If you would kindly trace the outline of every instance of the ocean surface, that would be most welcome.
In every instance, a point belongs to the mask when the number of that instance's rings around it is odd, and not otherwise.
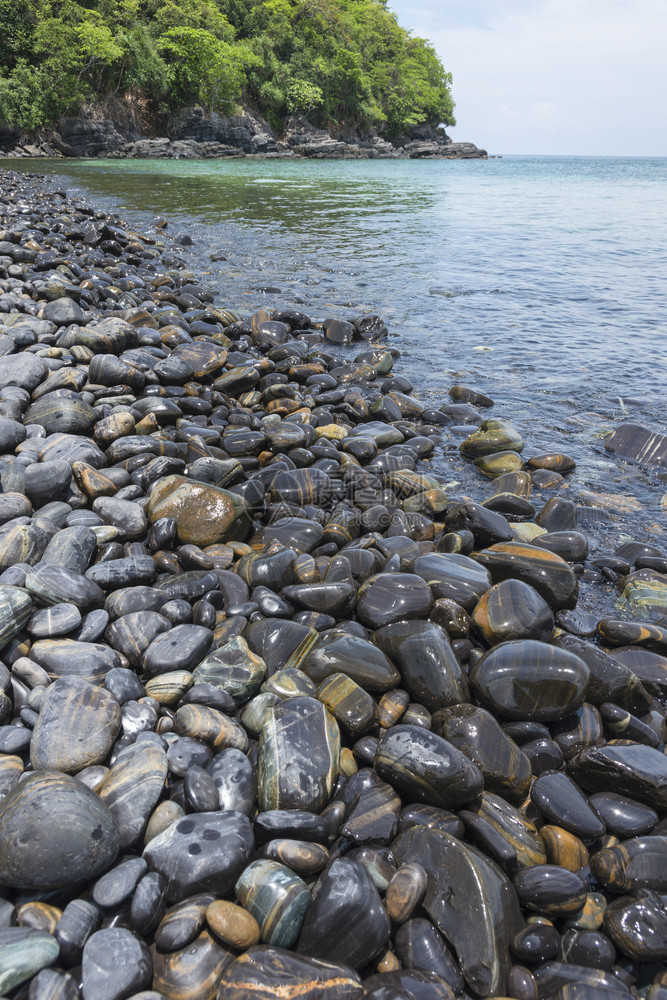
[[[493,414],[512,418],[525,435],[528,454],[557,449],[573,454],[579,465],[569,488],[617,496],[598,503],[608,511],[597,529],[609,543],[634,535],[667,545],[667,516],[659,505],[667,487],[667,472],[644,470],[610,458],[601,446],[606,432],[627,419],[667,432],[667,158],[517,157],[509,156],[485,161],[70,161],[24,162],[23,169],[54,173],[70,194],[78,194],[148,231],[157,215],[168,219],[165,241],[187,232],[195,245],[173,250],[218,293],[218,302],[247,314],[259,307],[295,306],[317,319],[379,313],[390,328],[390,343],[404,353],[396,368],[410,377],[418,394],[432,406],[444,400],[455,381],[486,391],[496,402]],[[470,473],[457,458],[458,439],[445,440],[439,460],[443,470],[466,487]]]

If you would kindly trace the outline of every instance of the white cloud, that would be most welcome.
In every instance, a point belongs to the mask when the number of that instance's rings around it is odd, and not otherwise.
[[[447,69],[453,73],[458,128],[452,131],[455,138],[470,139],[493,152],[667,155],[667,61],[663,52],[667,30],[667,4],[662,0],[543,0],[441,0],[389,1],[401,24],[432,40]]]

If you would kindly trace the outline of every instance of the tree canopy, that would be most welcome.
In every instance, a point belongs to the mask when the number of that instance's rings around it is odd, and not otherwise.
[[[306,113],[314,124],[347,130],[375,128],[391,137],[420,122],[454,124],[451,80],[430,43],[402,28],[384,0],[80,0],[0,0],[0,122],[29,130],[55,122],[61,115],[75,113],[82,104],[112,96],[140,96],[159,120],[186,104],[196,103],[228,115],[244,104],[254,108],[280,130],[291,113]]]

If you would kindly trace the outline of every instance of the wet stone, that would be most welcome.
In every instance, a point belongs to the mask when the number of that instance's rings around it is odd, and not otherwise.
[[[367,965],[387,944],[390,929],[389,920],[383,908],[379,894],[367,872],[358,862],[343,858],[331,862],[314,885],[297,947],[298,952],[326,962],[338,962],[343,960],[357,970]]]
[[[96,687],[77,676],[59,678],[46,690],[32,738],[30,752],[31,764],[35,770],[52,769],[73,774],[83,768],[102,763],[106,758],[120,729],[121,711],[118,703],[104,688]]]
[[[531,790],[532,801],[546,818],[585,840],[597,840],[605,834],[605,826],[573,780],[561,772],[545,772],[537,778]]]
[[[589,801],[595,810],[604,822],[609,832],[622,839],[639,836],[650,832],[657,823],[659,817],[655,810],[640,802],[613,792],[609,791],[591,795]]]
[[[407,725],[399,725],[384,733],[380,740],[375,757],[374,767],[378,775],[413,801],[419,801],[447,809],[463,805],[477,796],[483,788],[484,779],[478,768],[463,754],[444,739],[419,727]]]
[[[43,890],[62,887],[96,877],[110,866],[118,853],[119,837],[110,812],[97,796],[76,779],[53,771],[43,771],[15,788],[0,804],[0,883],[17,888]],[[25,851],[25,842],[30,842],[30,851]]]
[[[159,872],[166,880],[168,901],[174,903],[195,893],[209,890],[223,897],[229,892],[248,860],[253,844],[252,830],[246,816],[236,812],[198,813],[179,820],[149,842],[143,855],[151,870]]]
[[[363,584],[359,591],[357,606],[357,615],[360,621],[370,628],[377,629],[396,621],[427,616],[432,606],[433,600],[429,586],[421,577],[413,574],[397,573],[395,574],[380,574],[372,577]]]
[[[231,540],[244,540],[250,528],[250,521],[245,503],[240,497],[212,485],[190,481],[181,476],[170,476],[160,481],[152,490],[148,508],[148,517],[151,524],[162,518],[174,518],[177,525],[178,538],[181,544],[192,543],[201,547]]]
[[[523,870],[513,877],[513,884],[521,903],[530,909],[551,917],[563,917],[578,912],[584,905],[586,898],[586,885],[578,875],[556,866],[545,865]]]
[[[460,665],[454,654],[446,631],[436,623],[418,621],[412,622],[401,621],[379,629],[374,636],[374,642],[400,671],[403,684],[411,697],[423,704],[431,711],[468,700],[469,696],[467,681]]]
[[[278,948],[261,945],[252,948],[234,960],[223,973],[220,983],[220,994],[227,1000],[268,1000],[278,992],[288,1000],[297,997],[301,1000],[330,1000],[335,996],[337,1000],[360,1000],[364,993],[358,974],[347,964],[335,964]]]
[[[487,653],[473,667],[470,673],[471,689],[487,709],[507,719],[546,721],[556,720],[578,708],[584,699],[589,678],[589,670],[585,663],[575,655],[534,640],[519,640],[500,644]]]
[[[152,976],[152,961],[147,947],[139,938],[130,931],[120,928],[107,928],[96,932],[87,941],[83,951],[82,966],[82,991],[84,1000],[119,1000],[141,990],[150,984]]]
[[[605,888],[618,893],[635,891],[644,889],[664,893],[667,889],[667,837],[653,835],[628,840],[617,846],[598,851],[591,859],[591,870],[596,878]]]
[[[310,893],[306,883],[286,866],[274,861],[261,859],[253,862],[243,871],[235,886],[237,900],[255,919],[259,925],[261,938],[264,943],[278,947],[290,948],[294,945],[300,933],[306,911],[310,902]]]
[[[489,589],[476,606],[471,617],[474,625],[489,644],[494,645],[508,640],[527,639],[547,640],[552,633],[554,624],[553,614],[548,604],[531,586],[519,580],[510,579],[495,585]]]

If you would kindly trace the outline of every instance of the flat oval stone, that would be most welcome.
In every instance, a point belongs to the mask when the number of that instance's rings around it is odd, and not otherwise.
[[[464,989],[464,981],[457,964],[440,933],[431,921],[421,918],[415,918],[404,923],[394,933],[394,948],[404,970],[416,970],[440,977],[449,985],[453,993],[459,994]],[[438,990],[434,983],[434,989],[438,997],[450,995],[446,992]]]
[[[329,852],[324,846],[293,839],[278,838],[268,842],[263,849],[265,856],[271,860],[278,861],[298,874],[303,876],[316,874],[323,869],[329,860]]]
[[[80,611],[73,604],[61,603],[51,607],[35,612],[27,623],[28,631],[36,638],[54,638],[68,634],[78,628],[82,619]],[[2,606],[2,597],[0,593],[0,615]]]
[[[52,935],[35,929],[20,927],[2,927],[0,931],[0,990],[6,994],[56,961],[59,954],[58,943]]]
[[[586,900],[586,883],[576,874],[556,866],[544,865],[522,870],[513,877],[513,884],[521,903],[529,909],[553,917],[568,916],[581,910]]]
[[[444,739],[418,726],[400,725],[392,728],[382,735],[376,751],[374,767],[378,775],[411,799],[448,809],[463,805],[476,797],[483,789],[484,779],[478,768],[463,754]]]
[[[218,939],[232,948],[243,951],[259,943],[260,937],[260,928],[256,920],[246,909],[229,901],[221,900],[216,900],[207,907],[206,914],[206,920],[209,926]]]
[[[113,863],[120,846],[118,832],[109,811],[97,795],[75,778],[52,771],[44,771],[36,774],[16,787],[0,804],[0,883],[12,887],[40,891],[63,887],[97,877]],[[25,843],[30,843],[30,851],[25,850]]]
[[[82,965],[82,991],[84,1000],[120,1000],[148,986],[152,980],[153,965],[149,951],[143,941],[130,931],[117,927],[98,930],[89,938],[83,950]]]
[[[104,602],[104,593],[97,584],[78,573],[63,566],[43,562],[33,567],[26,575],[26,588],[38,603],[46,606],[64,603],[71,603],[81,610],[102,606]]]
[[[220,981],[220,995],[227,1000],[264,1000],[277,994],[288,998],[297,997],[301,1000],[346,1000],[360,1000],[364,993],[359,976],[349,965],[340,965],[312,958],[282,949],[261,945],[252,948],[235,959],[225,970]]]
[[[590,796],[590,803],[601,818],[610,832],[621,839],[638,836],[650,832],[657,823],[659,817],[655,810],[637,801],[610,791],[597,793]]]
[[[120,704],[103,688],[95,686],[76,676],[58,678],[45,692],[30,744],[30,760],[34,769],[52,769],[68,773],[76,773],[84,768],[100,764],[106,759],[120,728],[121,720]]]
[[[471,617],[474,625],[488,643],[494,645],[506,641],[521,639],[547,640],[551,634],[554,626],[553,614],[549,606],[535,589],[520,580],[508,579],[492,586],[482,597],[475,608]]]
[[[198,936],[204,927],[207,909],[216,900],[213,893],[204,893],[192,896],[170,907],[163,916],[155,933],[155,942],[160,952],[169,952],[178,951],[184,948]]]
[[[434,553],[420,556],[414,562],[413,571],[427,582],[435,599],[451,599],[461,606],[468,612],[472,612],[479,600],[491,585],[491,578],[487,570],[474,560],[457,553]]]
[[[19,635],[33,613],[34,607],[32,597],[22,588],[2,584],[0,588],[0,649],[4,648],[15,636]]]
[[[534,640],[518,640],[500,644],[484,655],[471,669],[469,678],[472,690],[485,707],[505,718],[512,719],[529,719],[539,721],[552,721],[571,713],[583,702],[589,677],[588,667],[578,656]]]
[[[634,745],[610,745],[584,750],[568,763],[568,772],[584,790],[593,792],[613,791],[635,799],[661,812],[667,809],[667,758],[664,753],[650,747]]]
[[[30,658],[45,669],[51,681],[66,676],[76,676],[92,684],[102,684],[110,670],[120,667],[121,661],[117,654],[106,645],[99,643],[80,642],[72,639],[55,639],[53,640],[40,640],[34,643],[30,651]]]
[[[301,668],[317,685],[332,674],[342,673],[348,676],[363,688],[372,693],[382,693],[398,686],[401,680],[400,673],[384,653],[370,642],[356,635],[334,631],[325,637],[310,651],[301,664]]]
[[[252,829],[248,819],[243,813],[231,812],[196,813],[174,823],[148,843],[143,854],[151,870],[159,872],[166,881],[168,902],[174,903],[198,892],[209,890],[223,897],[230,891],[247,862],[254,844]]]
[[[408,863],[399,868],[388,885],[385,897],[385,906],[390,919],[396,923],[402,923],[408,919],[416,906],[420,903],[426,890],[427,882],[427,875],[423,868],[417,863]]]
[[[377,629],[397,621],[415,618],[423,618],[427,616],[433,604],[433,599],[429,586],[419,575],[404,573],[381,573],[371,577],[363,583],[358,593],[356,614],[360,621],[369,628]]]
[[[477,553],[475,559],[489,571],[495,583],[511,578],[518,579],[531,586],[539,593],[552,609],[575,608],[578,592],[577,579],[570,565],[559,556],[545,549],[539,549],[532,545],[514,542],[499,542]]]
[[[468,701],[469,697],[467,679],[453,651],[446,631],[435,623],[418,621],[410,622],[401,621],[378,629],[373,638],[374,643],[400,671],[403,685],[413,700],[424,705],[431,713],[443,707]]]
[[[339,772],[340,734],[337,723],[320,702],[307,696],[289,699],[271,710],[266,724],[260,736],[258,767],[258,797],[260,810],[291,809],[319,812],[330,800]]]
[[[204,705],[187,704],[180,707],[174,717],[174,732],[181,736],[199,741],[208,745],[214,750],[222,750],[226,748],[235,748],[242,751],[246,750],[248,746],[248,737],[242,726],[236,720],[217,710]]]
[[[389,938],[389,920],[383,908],[379,894],[370,876],[359,862],[343,858],[330,862],[314,886],[297,947],[298,952],[323,961],[338,962],[344,956],[347,963],[357,970],[363,968],[385,947]]]
[[[148,507],[148,517],[151,524],[162,518],[173,518],[177,525],[178,540],[182,544],[190,543],[202,547],[232,540],[244,540],[250,530],[251,522],[245,502],[241,497],[212,485],[189,480],[182,476],[173,475],[159,481],[152,489]]]
[[[291,949],[298,938],[310,900],[310,892],[305,882],[287,867],[275,861],[260,859],[249,865],[242,873],[235,886],[235,893],[240,903],[255,919],[259,925],[262,940],[267,944]]]
[[[481,853],[442,831],[421,826],[415,826],[400,834],[390,847],[399,864],[418,863],[427,873],[427,889],[422,905],[435,925],[455,950],[461,971],[469,988],[480,996],[505,995],[510,962],[509,943],[523,926],[515,890],[499,868],[487,860]]]
[[[561,772],[552,771],[541,774],[536,780],[531,790],[532,801],[546,818],[585,840],[597,840],[605,835],[605,825],[593,809],[588,801],[571,778]]]

